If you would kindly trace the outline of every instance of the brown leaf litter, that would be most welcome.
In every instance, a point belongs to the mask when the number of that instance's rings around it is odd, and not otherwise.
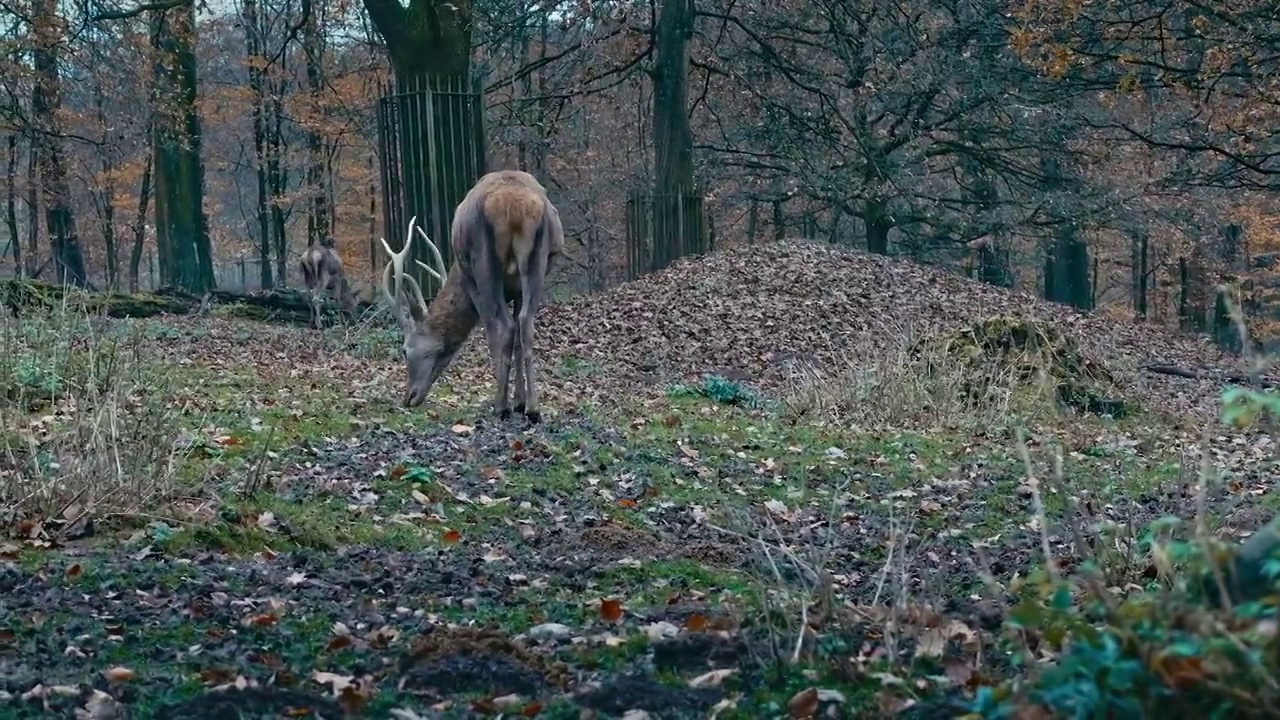
[[[831,371],[877,358],[916,339],[960,329],[986,317],[1003,316],[1053,323],[1080,346],[1085,355],[1105,362],[1117,379],[1149,407],[1191,412],[1206,420],[1217,412],[1217,383],[1142,374],[1140,366],[1155,362],[1208,370],[1232,368],[1240,363],[1205,340],[1145,324],[1126,324],[972,280],[940,268],[808,241],[785,241],[683,259],[665,270],[603,292],[548,306],[540,313],[538,341],[547,363],[570,356],[597,367],[601,371],[580,383],[599,387],[606,383],[614,392],[630,392],[648,378],[675,380],[710,372],[742,375],[767,393],[789,385],[788,361],[799,357]],[[483,352],[469,352],[466,362],[483,362]]]

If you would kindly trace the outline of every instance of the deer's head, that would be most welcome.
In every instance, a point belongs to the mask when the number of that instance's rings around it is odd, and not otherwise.
[[[415,407],[424,401],[433,385],[451,361],[461,344],[447,319],[434,314],[425,301],[420,286],[414,278],[404,272],[404,262],[409,255],[415,229],[427,244],[435,263],[434,268],[420,261],[415,262],[444,286],[447,273],[440,251],[420,227],[415,227],[416,216],[410,220],[404,245],[398,253],[394,253],[383,238],[382,244],[391,259],[383,270],[381,286],[383,293],[393,309],[403,333],[403,351],[408,373],[408,383],[402,402],[407,407]]]

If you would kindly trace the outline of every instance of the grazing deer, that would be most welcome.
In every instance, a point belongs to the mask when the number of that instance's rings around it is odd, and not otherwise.
[[[358,295],[351,286],[346,276],[341,259],[333,248],[321,245],[312,245],[302,254],[299,263],[304,282],[308,292],[312,313],[313,326],[317,329],[321,329],[321,295],[332,297],[348,317],[353,316],[358,305]]]
[[[416,228],[432,254],[436,267],[416,262],[443,286],[428,307],[417,282],[403,271],[415,230],[416,216],[410,221],[403,247],[396,253],[382,240],[390,259],[383,272],[381,288],[397,314],[404,336],[404,351],[409,382],[403,400],[405,407],[419,406],[479,321],[484,322],[492,367],[498,382],[495,410],[503,420],[511,416],[508,391],[513,359],[516,367],[515,409],[535,424],[540,418],[535,382],[533,321],[544,295],[544,280],[554,258],[563,253],[564,235],[558,212],[537,180],[523,171],[498,171],[484,175],[457,206],[451,230],[452,270],[446,270],[439,249],[422,228]],[[514,303],[514,319],[508,312],[508,302]]]

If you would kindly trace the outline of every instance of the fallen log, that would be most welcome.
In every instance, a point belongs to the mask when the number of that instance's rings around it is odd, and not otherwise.
[[[1263,388],[1271,388],[1280,387],[1280,380],[1260,376],[1254,377],[1244,373],[1233,371],[1206,371],[1182,368],[1170,365],[1156,364],[1143,366],[1142,370],[1152,373],[1198,380],[1210,380],[1224,382],[1231,382]]]
[[[92,313],[101,313],[114,318],[146,318],[165,314],[184,315],[200,312],[211,304],[237,307],[237,314],[259,320],[291,324],[311,324],[309,297],[306,292],[289,288],[243,293],[215,290],[201,297],[173,287],[163,287],[152,293],[94,293],[75,288],[30,280],[1,280],[0,285],[0,301],[16,318],[25,310],[55,308],[67,304]],[[326,297],[322,306],[326,316],[332,317],[340,314],[339,308]],[[362,302],[357,307],[358,315],[373,306]]]

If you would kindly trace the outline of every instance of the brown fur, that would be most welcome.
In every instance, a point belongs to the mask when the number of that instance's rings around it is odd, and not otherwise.
[[[398,308],[403,299],[410,301],[400,320],[405,331],[405,353],[410,375],[405,405],[419,405],[476,325],[484,321],[494,372],[498,379],[497,412],[504,417],[510,414],[507,396],[511,369],[516,375],[515,406],[533,422],[539,419],[533,364],[533,317],[543,299],[544,279],[553,258],[563,253],[563,226],[543,187],[530,175],[520,171],[500,171],[484,175],[457,206],[451,230],[451,248],[455,261],[430,308],[422,306],[417,285],[396,267],[396,290],[389,287],[397,257],[384,269],[384,290]],[[508,311],[507,303],[516,305],[515,319]],[[443,266],[431,271],[443,277]],[[408,290],[400,281],[410,281]]]
[[[348,316],[353,315],[358,305],[358,296],[351,286],[345,274],[342,261],[336,251],[332,248],[314,244],[304,251],[299,261],[299,266],[311,300],[313,326],[319,330],[321,326],[321,295],[332,297]]]

